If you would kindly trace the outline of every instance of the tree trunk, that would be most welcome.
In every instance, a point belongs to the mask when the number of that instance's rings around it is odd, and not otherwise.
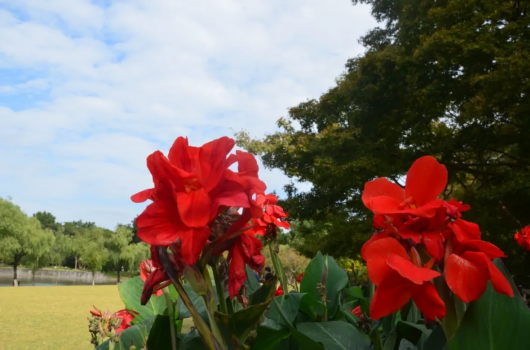
[[[94,287],[95,283],[95,271],[92,271],[92,284]]]
[[[32,271],[32,283],[34,287],[35,285],[35,272],[37,271],[33,270]]]
[[[78,268],[78,264],[77,259],[78,259],[76,255],[75,258],[75,263],[74,267],[76,271]]]
[[[117,284],[121,283],[120,282],[120,267],[118,267],[117,270]]]
[[[18,285],[17,273],[17,269],[18,261],[15,261],[13,265],[13,285],[14,287],[18,287],[19,283]]]

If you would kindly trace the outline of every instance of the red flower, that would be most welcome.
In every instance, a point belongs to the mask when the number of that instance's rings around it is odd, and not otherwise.
[[[116,333],[119,333],[118,334],[124,330],[131,327],[131,323],[135,317],[138,313],[138,312],[131,310],[130,310],[125,309],[117,311],[114,315],[114,316],[121,320],[117,329],[116,328]]]
[[[430,280],[439,276],[439,273],[430,269],[420,267],[414,264],[404,248],[396,239],[383,235],[377,235],[363,246],[361,253],[363,258],[367,263],[368,274],[371,280],[377,287],[371,306],[371,317],[375,320],[396,312],[412,298],[420,310],[428,317],[433,319],[437,318],[442,319],[445,315],[445,306]],[[418,259],[414,262],[418,265]]]
[[[530,251],[530,226],[527,226],[522,229],[520,233],[516,231],[514,238],[517,243],[522,246],[524,250]]]
[[[299,274],[296,278],[297,283],[301,283],[302,279],[304,275],[303,271],[302,273]]]
[[[262,245],[261,241],[257,238],[253,236],[252,230],[249,230],[239,236],[230,250],[227,260],[230,262],[229,269],[229,289],[230,299],[238,295],[241,287],[247,279],[245,268],[245,263],[255,271],[260,272],[264,266],[265,260],[264,256],[261,255]]]
[[[454,250],[450,252],[453,247],[448,247],[449,253],[445,263],[445,278],[448,286],[461,300],[467,303],[477,299],[483,294],[486,289],[488,280],[490,280],[494,288],[498,293],[505,294],[511,297],[514,296],[513,290],[505,277],[492,262],[491,259],[505,257],[504,253],[497,247],[491,243],[479,240],[469,240],[462,243],[454,242]]]
[[[135,202],[142,202],[148,199],[153,201],[136,220],[138,235],[143,241],[152,245],[167,246],[179,239],[181,240],[183,260],[188,264],[195,264],[210,235],[209,223],[222,211],[229,207],[255,208],[251,200],[254,194],[263,192],[266,187],[262,181],[257,178],[257,163],[252,155],[244,152],[239,152],[227,158],[228,154],[235,144],[234,140],[224,137],[205,144],[201,147],[190,147],[186,138],[179,137],[172,146],[167,159],[159,150],[147,157],[147,165],[153,177],[154,188],[142,191],[130,197]],[[238,174],[227,168],[238,161]]]
[[[446,187],[448,175],[445,167],[436,161],[436,159],[430,156],[425,156],[416,160],[408,171],[406,179],[406,184],[404,189],[384,178],[378,178],[365,184],[362,199],[365,206],[377,214],[410,214],[422,217],[433,217],[436,213],[436,209],[442,205],[444,201],[436,199]]]
[[[268,227],[272,225],[286,229],[290,229],[290,224],[282,219],[288,218],[288,214],[283,211],[283,208],[277,205],[278,199],[275,195],[271,194],[266,195],[262,194],[257,194],[255,203],[263,208],[264,212],[262,218],[257,218],[252,220],[256,234],[261,235],[265,235]]]
[[[358,306],[354,308],[349,309],[349,311],[353,313],[356,317],[361,318],[363,316],[360,304],[359,306]]]
[[[156,271],[160,269],[158,269],[153,266],[153,264],[152,260],[144,260],[140,265],[140,275],[141,279],[145,282],[152,273],[156,273]],[[154,292],[156,296],[161,296],[164,292],[160,289],[155,292]],[[169,282],[170,281],[166,281],[167,285],[171,284],[167,282]],[[162,272],[164,276],[165,279],[165,274]]]
[[[283,295],[283,290],[281,285],[279,286],[278,286],[277,290],[276,290],[274,295],[276,296],[280,296]]]

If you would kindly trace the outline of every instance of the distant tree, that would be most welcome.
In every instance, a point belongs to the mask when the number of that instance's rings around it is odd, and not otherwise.
[[[101,270],[103,266],[107,261],[109,257],[108,249],[105,246],[105,234],[104,230],[98,227],[92,227],[84,232],[84,234],[77,237],[77,241],[80,261],[86,268],[92,272],[92,285],[95,285],[95,273]]]
[[[150,255],[150,246],[143,242],[135,244],[131,244],[125,247],[122,253],[122,259],[126,262],[127,270],[136,274],[139,270],[140,263],[144,260],[149,259]]]
[[[114,232],[110,231],[106,236],[106,241],[105,245],[109,252],[109,260],[115,269],[117,273],[117,283],[121,282],[120,281],[120,274],[122,266],[125,264],[124,253],[125,248],[128,247],[131,242],[133,237],[133,233],[131,229],[126,225],[118,225]]]
[[[279,253],[278,255],[281,261],[287,278],[287,282],[294,290],[298,290],[298,286],[296,283],[296,277],[305,270],[310,261],[309,259],[301,255],[295,250],[293,248],[286,245],[279,245]],[[269,249],[264,249],[262,252],[265,258],[266,262],[266,266],[272,266],[272,263],[269,251]]]
[[[64,233],[64,229],[61,225],[56,233],[55,231],[55,242],[49,253],[49,262],[52,264],[61,266],[66,258],[73,255],[75,253],[74,240],[75,236],[69,236]]]
[[[36,218],[37,218],[41,224],[44,230],[45,229],[50,229],[55,232],[59,229],[60,225],[60,224],[56,222],[56,219],[54,215],[48,212],[44,211],[39,211],[32,216]]]
[[[22,258],[29,256],[29,261],[38,261],[40,257],[50,250],[54,243],[54,236],[52,230],[43,230],[40,221],[34,217],[28,218],[26,214],[21,211],[20,207],[7,200],[0,198],[0,255],[2,259],[13,266],[13,285],[18,287],[18,280],[17,269],[21,262]]]

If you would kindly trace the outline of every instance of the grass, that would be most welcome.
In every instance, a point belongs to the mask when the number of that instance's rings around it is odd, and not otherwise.
[[[0,350],[74,350],[94,349],[91,344],[87,318],[93,305],[97,306],[100,310],[118,311],[124,307],[119,295],[117,285],[100,285],[96,286],[62,286],[1,287],[0,292]],[[186,319],[183,324],[182,332],[188,332],[192,324],[191,319]]]

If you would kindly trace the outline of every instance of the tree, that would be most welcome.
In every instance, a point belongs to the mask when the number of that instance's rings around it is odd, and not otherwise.
[[[143,242],[135,244],[131,244],[125,247],[122,252],[122,257],[123,261],[125,261],[128,271],[136,273],[139,272],[139,266],[142,261],[150,258],[150,246]]]
[[[530,37],[528,33],[530,3],[520,1],[485,0],[481,2],[412,0],[354,0],[372,5],[372,15],[383,25],[370,31],[360,40],[366,48],[366,54],[347,61],[345,73],[337,80],[337,84],[318,99],[304,102],[290,109],[288,118],[278,120],[279,131],[257,141],[244,132],[237,133],[238,145],[261,156],[266,167],[280,169],[292,179],[312,183],[312,190],[303,193],[297,192],[293,184],[286,186],[288,197],[284,205],[293,220],[314,220],[316,225],[331,224],[324,252],[345,256],[356,255],[370,230],[371,217],[360,199],[365,182],[379,176],[384,176],[398,183],[414,160],[429,153],[447,166],[450,175],[449,184],[445,194],[470,204],[472,209],[464,217],[479,224],[486,239],[502,248],[509,257],[507,264],[516,276],[530,283],[525,261],[512,239],[515,230],[528,223],[527,210],[530,205],[530,100]]]
[[[56,220],[55,216],[48,212],[44,211],[43,212],[39,211],[32,216],[36,218],[37,218],[41,224],[44,230],[45,229],[49,229],[55,232],[59,229],[60,225],[60,224],[56,222]]]
[[[280,245],[278,255],[282,263],[287,280],[288,285],[293,287],[294,290],[298,290],[298,286],[296,282],[296,277],[305,270],[310,261],[308,258],[298,254],[296,250],[286,245]],[[265,258],[267,267],[272,264],[269,249],[265,249],[261,252]]]
[[[80,261],[86,268],[92,272],[92,285],[95,285],[95,275],[96,271],[100,271],[109,258],[109,253],[105,245],[105,234],[103,229],[97,227],[93,227],[86,230],[83,235],[79,235],[77,238],[79,244],[78,248]]]
[[[58,230],[55,233],[55,242],[49,254],[49,260],[52,264],[61,266],[64,262],[65,258],[75,254],[75,250],[74,241],[75,236],[70,236],[65,234],[63,226],[59,226]]]
[[[35,217],[28,218],[26,214],[22,212],[20,208],[11,202],[0,198],[0,256],[11,265],[13,266],[13,285],[18,287],[18,282],[17,269],[22,259],[27,256],[30,257],[28,261],[37,260],[50,250],[54,243],[54,238],[52,230],[43,230],[39,221]]]
[[[117,283],[121,282],[120,281],[120,275],[121,269],[125,262],[124,255],[124,251],[127,246],[131,243],[133,237],[133,233],[131,229],[126,225],[118,225],[115,232],[110,232],[107,236],[106,242],[106,246],[109,252],[109,259],[112,264],[116,270],[117,274]]]

